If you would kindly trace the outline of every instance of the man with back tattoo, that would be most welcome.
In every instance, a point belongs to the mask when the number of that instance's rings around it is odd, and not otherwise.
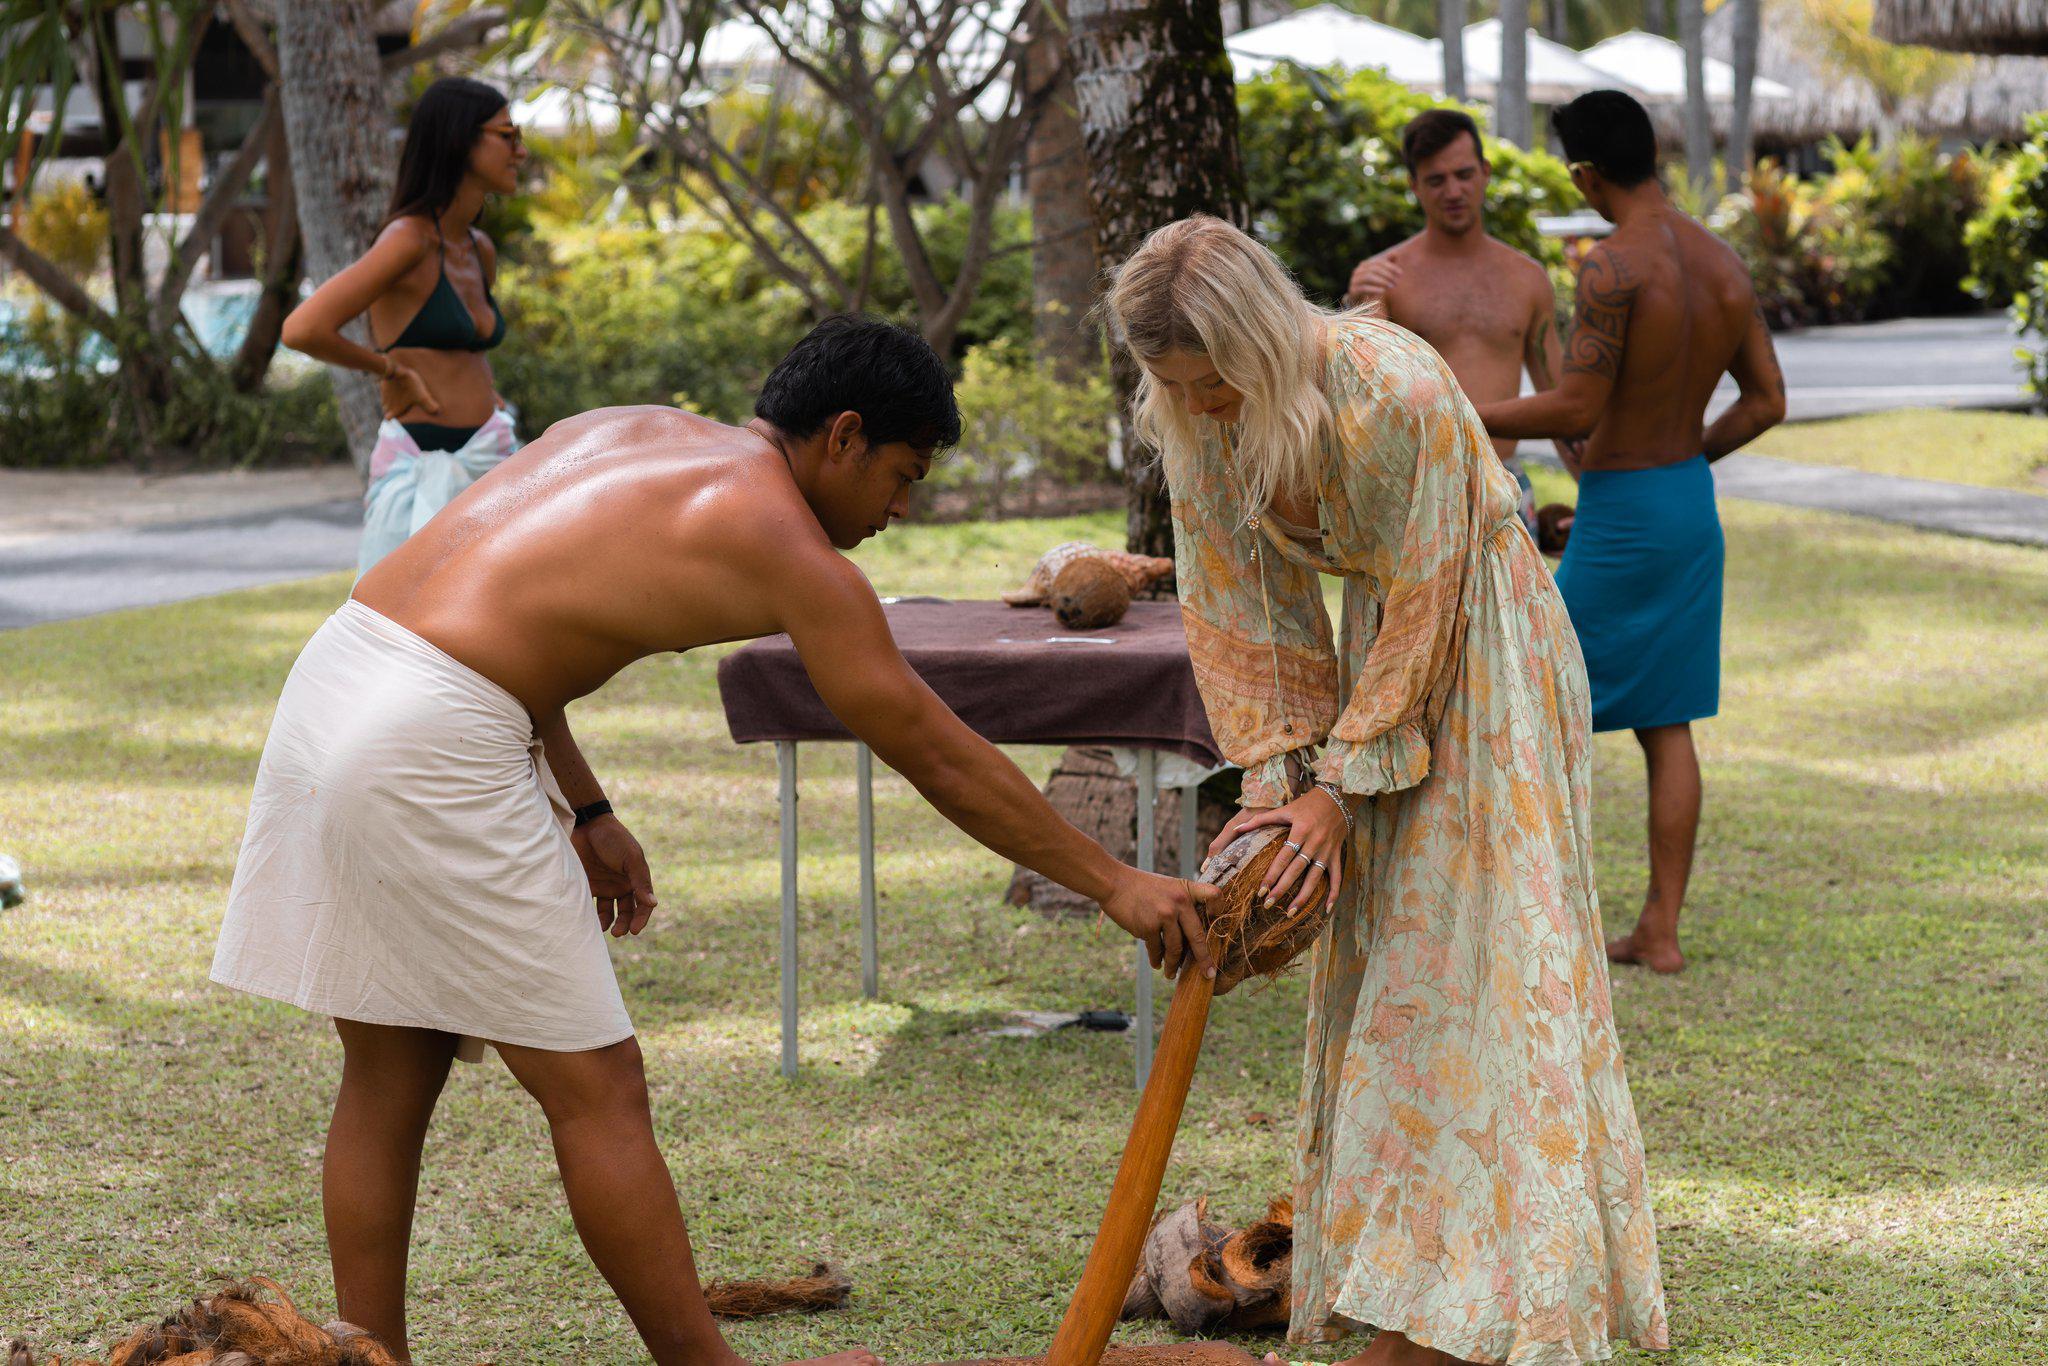
[[[1346,304],[1380,302],[1390,320],[1422,337],[1444,360],[1473,404],[1515,397],[1524,367],[1537,391],[1551,389],[1560,371],[1554,289],[1540,263],[1490,236],[1484,226],[1484,199],[1491,171],[1472,117],[1455,109],[1431,109],[1415,117],[1402,132],[1402,154],[1411,190],[1426,216],[1423,231],[1359,264],[1352,274]],[[1495,437],[1494,448],[1520,487],[1519,512],[1532,537],[1537,533],[1532,486],[1520,463],[1514,439]],[[1558,443],[1568,463],[1576,455],[1569,442]]]
[[[1748,273],[1734,251],[1670,203],[1657,176],[1655,137],[1643,107],[1622,91],[1591,91],[1554,111],[1551,120],[1566,149],[1574,185],[1615,230],[1589,253],[1580,271],[1574,322],[1558,387],[1527,398],[1475,405],[1495,438],[1585,436],[1576,515],[1557,578],[1585,654],[1596,730],[1633,729],[1646,757],[1649,791],[1649,876],[1643,909],[1633,932],[1609,942],[1609,959],[1676,973],[1684,964],[1677,933],[1701,806],[1701,779],[1689,724],[1717,712],[1723,547],[1709,465],[1781,421],[1786,408],[1782,373]],[[1705,410],[1723,372],[1735,378],[1740,396],[1709,425]]]

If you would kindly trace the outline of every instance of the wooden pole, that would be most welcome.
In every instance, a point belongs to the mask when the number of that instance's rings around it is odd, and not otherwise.
[[[1098,1233],[1069,1307],[1044,1361],[1045,1366],[1096,1366],[1121,1312],[1152,1217],[1201,1046],[1215,983],[1190,964],[1180,975]]]

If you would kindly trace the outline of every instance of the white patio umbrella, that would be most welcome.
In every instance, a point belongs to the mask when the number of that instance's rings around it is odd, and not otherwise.
[[[1225,41],[1238,79],[1249,79],[1286,60],[1308,68],[1340,67],[1349,69],[1378,68],[1395,80],[1420,90],[1442,89],[1442,50],[1437,42],[1324,3],[1275,21],[1241,31]]]
[[[1684,47],[1662,36],[1634,29],[1600,42],[1579,54],[1583,61],[1632,86],[1646,104],[1682,103],[1686,96]],[[1725,103],[1733,100],[1734,72],[1730,64],[1708,56],[1703,63],[1708,100]],[[1752,82],[1753,100],[1790,99],[1795,91],[1781,83],[1758,75]]]
[[[1533,30],[1527,33],[1527,96],[1532,103],[1550,105],[1565,103],[1578,95],[1594,89],[1620,88],[1630,94],[1640,94],[1630,82],[1583,60],[1576,51],[1536,34]],[[1502,63],[1503,27],[1498,17],[1465,27],[1463,35],[1468,84],[1473,94],[1490,94],[1499,82]]]

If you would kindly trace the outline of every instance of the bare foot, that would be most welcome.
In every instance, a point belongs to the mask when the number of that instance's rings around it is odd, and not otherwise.
[[[1630,934],[1607,941],[1606,952],[1611,963],[1645,966],[1663,974],[1675,974],[1683,970],[1686,962],[1674,936],[1662,936],[1646,933],[1640,925]]]
[[[865,1347],[858,1347],[827,1356],[788,1363],[787,1366],[883,1366],[881,1359]]]

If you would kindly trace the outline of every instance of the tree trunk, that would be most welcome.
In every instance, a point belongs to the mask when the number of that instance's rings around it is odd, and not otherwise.
[[[1466,95],[1466,80],[1462,31],[1466,23],[1467,9],[1465,0],[1437,0],[1437,12],[1443,59],[1443,78],[1445,94],[1451,98],[1462,101]]]
[[[1499,137],[1519,147],[1528,147],[1530,142],[1530,112],[1527,90],[1527,24],[1526,7],[1516,0],[1502,7],[1502,42],[1499,83],[1496,94],[1495,131]]]
[[[1761,0],[1733,0],[1735,8],[1732,44],[1733,85],[1726,167],[1727,192],[1734,193],[1741,189],[1753,157],[1752,136],[1753,88],[1760,42]]]
[[[1026,63],[1026,80],[1032,87],[1051,85],[1028,142],[1026,176],[1032,210],[1034,341],[1038,356],[1066,380],[1096,371],[1101,362],[1100,338],[1090,318],[1098,260],[1088,198],[1088,167],[1067,53],[1065,0],[1040,0],[1047,12],[1037,20]]]
[[[297,301],[305,261],[286,133],[282,119],[273,128],[266,149],[266,179],[272,214],[263,257],[261,290],[251,323],[229,371],[237,392],[252,392],[262,385],[280,341],[283,320]]]
[[[1670,23],[1666,0],[1644,0],[1643,12],[1644,16],[1643,25],[1646,31],[1661,36],[1670,36]]]
[[[1543,0],[1544,36],[1550,40],[1562,44],[1569,44],[1569,17],[1567,0]]]
[[[378,7],[372,0],[330,0],[321,4],[289,0],[278,6],[278,50],[291,164],[299,171],[295,183],[307,271],[315,281],[325,281],[365,252],[376,238],[391,188],[396,149],[391,136],[393,124],[371,21]],[[358,470],[365,473],[381,412],[376,386],[367,375],[337,368],[331,370],[343,421]],[[357,323],[355,340],[366,340]]]
[[[1200,211],[1244,227],[1249,221],[1247,194],[1238,145],[1234,78],[1224,46],[1218,0],[1070,0],[1069,50],[1088,169],[1099,257],[1106,266],[1122,262],[1152,230]],[[1112,355],[1112,373],[1123,418],[1123,450],[1127,492],[1127,549],[1141,554],[1171,556],[1173,549],[1168,500],[1156,453],[1136,439],[1129,412],[1138,376],[1136,363],[1119,349]]]
[[[1681,44],[1684,50],[1686,85],[1684,129],[1688,178],[1696,191],[1704,190],[1710,180],[1713,147],[1704,78],[1704,0],[1677,0]]]

